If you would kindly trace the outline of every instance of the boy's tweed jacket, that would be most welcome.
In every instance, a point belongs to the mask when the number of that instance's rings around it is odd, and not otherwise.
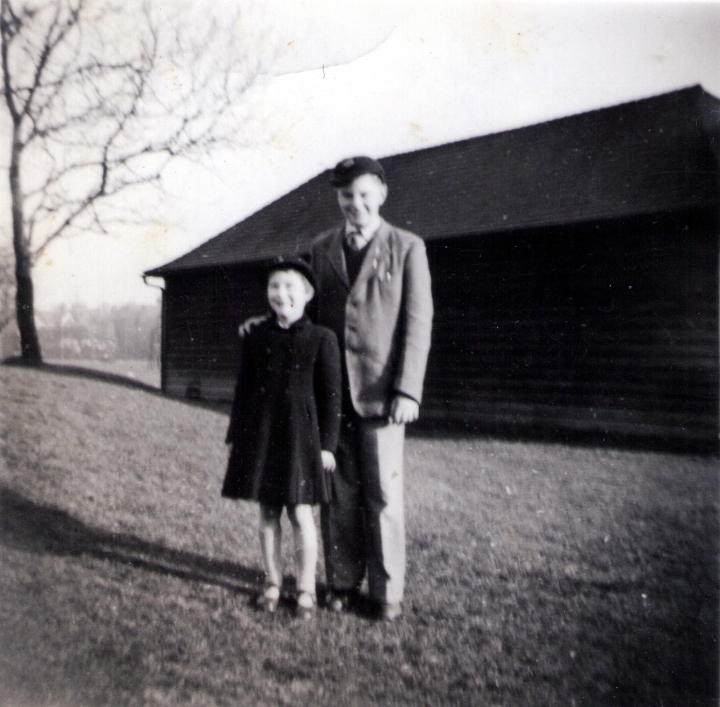
[[[282,392],[275,383],[282,372],[273,369],[272,328],[278,326],[274,317],[259,324],[243,337],[240,367],[226,441],[234,444],[221,495],[232,498],[257,499],[266,464],[271,434],[289,439],[288,504],[328,502],[331,497],[331,487],[321,461],[321,450],[336,451],[340,427],[341,386],[340,356],[336,336],[326,328],[314,325],[306,316],[293,325],[295,333],[288,389]],[[272,415],[278,400],[287,400],[289,404],[289,430],[279,429]]]
[[[312,246],[312,262],[317,281],[317,322],[331,329],[336,333],[345,356],[351,400],[356,411],[361,417],[382,417],[388,415],[390,402],[397,392],[421,402],[424,376],[430,344],[433,309],[430,277],[424,242],[418,236],[389,224],[383,220],[372,241],[354,285],[350,287],[343,254],[344,223],[318,236]]]

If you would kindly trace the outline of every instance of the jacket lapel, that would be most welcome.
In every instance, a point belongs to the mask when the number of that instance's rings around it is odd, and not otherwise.
[[[343,250],[344,228],[344,222],[335,229],[327,243],[327,248],[326,253],[329,260],[337,274],[348,289],[350,289],[350,285]]]

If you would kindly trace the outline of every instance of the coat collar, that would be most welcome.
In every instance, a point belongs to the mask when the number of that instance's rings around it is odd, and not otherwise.
[[[307,314],[303,314],[301,318],[286,329],[280,326],[274,313],[273,313],[269,320],[271,325],[275,328],[281,329],[285,331],[288,331],[296,329],[302,329],[311,323],[311,322]]]
[[[378,255],[384,251],[390,236],[391,228],[385,220],[381,219],[380,224],[373,238],[368,245],[367,251],[353,288],[359,283],[366,281],[374,270],[373,262],[377,264]],[[334,269],[345,285],[350,291],[350,286],[343,249],[345,233],[345,221],[335,228],[329,241],[327,255]]]

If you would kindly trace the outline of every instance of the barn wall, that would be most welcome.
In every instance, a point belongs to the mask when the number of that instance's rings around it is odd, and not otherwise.
[[[215,401],[231,401],[236,374],[239,339],[237,330],[240,322],[267,309],[264,291],[259,282],[257,267],[246,266],[237,268],[210,270],[167,277],[164,301],[164,346],[163,391],[171,395]]]
[[[712,447],[718,438],[718,227],[716,211],[697,209],[653,216],[491,235],[431,240],[427,242],[436,312],[422,417],[427,421],[459,422],[489,433],[502,429],[599,433],[612,442],[628,436],[662,439],[681,446]],[[238,343],[237,323],[267,309],[255,266],[168,276],[165,295],[163,390],[172,395],[224,402],[232,399]]]
[[[549,431],[597,432],[613,440],[627,435],[663,439],[683,445],[714,447],[718,437],[718,228],[716,211],[689,210],[681,212],[558,228],[537,229],[492,236],[444,239],[428,242],[436,310],[435,329],[427,376],[423,418],[463,421],[480,430],[539,428]]]

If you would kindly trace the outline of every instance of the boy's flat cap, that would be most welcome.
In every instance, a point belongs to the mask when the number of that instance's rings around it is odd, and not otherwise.
[[[337,188],[350,185],[357,178],[365,174],[373,174],[380,178],[384,184],[386,181],[385,173],[381,164],[375,159],[365,156],[359,156],[346,159],[341,161],[335,167],[330,181],[333,186]]]
[[[313,288],[317,290],[315,276],[310,265],[304,259],[294,256],[279,256],[265,266],[260,275],[262,285],[266,287],[272,273],[278,271],[294,270],[303,275]]]

